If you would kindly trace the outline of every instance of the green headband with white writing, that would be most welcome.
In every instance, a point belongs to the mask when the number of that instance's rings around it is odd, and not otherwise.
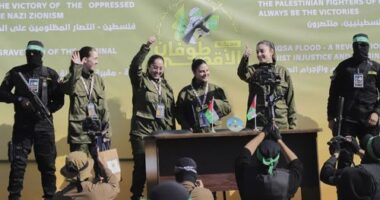
[[[353,38],[353,42],[360,42],[369,43],[369,41],[367,37],[363,36],[357,36]]]
[[[27,50],[33,50],[40,51],[42,53],[46,52],[44,51],[46,50],[42,47],[38,45],[28,45],[26,49]]]

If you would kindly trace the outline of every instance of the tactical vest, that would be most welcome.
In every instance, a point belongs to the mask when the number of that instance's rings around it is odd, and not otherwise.
[[[376,188],[376,192],[374,196],[371,198],[374,200],[380,199],[380,165],[376,164],[361,164],[363,165],[359,165],[363,168],[372,176],[374,181],[375,181]]]
[[[262,186],[264,192],[263,195],[264,199],[283,200],[288,200],[291,196],[288,195],[289,174],[288,170],[282,169],[276,169],[273,175],[259,175],[261,181],[262,180],[263,181]]]

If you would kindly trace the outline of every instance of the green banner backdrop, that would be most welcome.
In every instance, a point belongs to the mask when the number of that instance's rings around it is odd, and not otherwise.
[[[356,33],[363,32],[369,35],[371,45],[370,57],[380,61],[380,19],[378,13],[380,6],[380,0],[264,0],[260,1],[248,0],[133,0],[129,1],[115,0],[106,1],[94,0],[80,0],[12,1],[2,0],[0,4],[0,78],[4,77],[5,73],[14,66],[25,63],[24,49],[28,40],[41,40],[45,46],[44,65],[55,68],[62,77],[67,73],[71,52],[86,45],[97,47],[100,54],[97,72],[105,78],[107,99],[110,108],[113,133],[113,146],[118,148],[120,158],[131,158],[131,151],[128,139],[132,106],[131,101],[132,97],[131,86],[128,75],[128,68],[133,56],[150,35],[156,35],[157,41],[150,52],[165,56],[165,75],[177,95],[181,88],[190,83],[192,76],[190,66],[193,58],[205,58],[209,63],[212,82],[223,87],[232,106],[232,115],[245,119],[248,86],[237,77],[237,69],[243,50],[246,45],[255,51],[255,44],[260,40],[265,39],[273,41],[276,45],[278,63],[288,68],[291,73],[295,89],[296,105],[299,116],[299,127],[321,127],[326,130],[320,139],[320,161],[326,160],[327,154],[325,142],[331,136],[327,130],[326,115],[326,105],[329,85],[330,81],[329,77],[338,63],[352,54],[352,36]],[[6,144],[11,136],[13,120],[13,105],[1,103],[0,108],[0,159],[6,160]],[[59,157],[69,151],[66,143],[67,127],[68,97],[65,106],[55,114],[56,137]],[[196,29],[193,34],[188,33],[196,21],[206,18],[208,19],[203,25],[209,32]],[[250,63],[258,62],[254,53],[250,59]]]

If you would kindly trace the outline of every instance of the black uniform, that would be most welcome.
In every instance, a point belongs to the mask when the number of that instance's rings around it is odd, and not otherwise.
[[[380,65],[376,62],[369,59],[357,59],[354,56],[340,63],[334,72],[331,83],[328,101],[328,121],[333,120],[338,114],[338,100],[339,96],[344,97],[343,118],[341,133],[343,136],[348,135],[357,136],[359,139],[362,146],[363,147],[362,137],[366,134],[376,135],[378,131],[377,126],[370,126],[368,120],[371,113],[376,113],[380,116],[380,110],[379,97],[378,93],[380,88]],[[349,159],[345,160],[340,161],[350,164],[352,161],[353,153],[349,151],[342,151],[342,154],[349,154],[347,155],[341,155]],[[355,75],[363,78],[362,88],[359,80],[355,87]],[[339,165],[343,168],[345,164],[339,163]],[[342,148],[347,149],[343,145]]]
[[[338,200],[351,200],[366,199],[371,200],[380,198],[380,181],[380,163],[367,163],[359,165],[355,167],[347,167],[343,169],[338,169],[334,166],[336,166],[337,158],[332,155],[324,164],[321,170],[321,176],[320,174],[321,181],[327,184],[337,186]]]
[[[334,119],[338,113],[337,108],[339,96],[343,96],[345,100],[344,104],[343,115],[344,119],[343,123],[342,134],[346,134],[356,136],[360,139],[364,134],[369,133],[376,134],[376,127],[369,127],[368,120],[370,114],[374,112],[380,115],[380,105],[378,100],[379,96],[378,94],[380,87],[380,66],[377,62],[369,60],[369,59],[357,62],[355,58],[352,57],[342,62],[341,62],[335,70],[332,79],[330,89],[330,95],[328,101],[328,120]],[[362,88],[354,86],[354,78],[355,74],[362,74],[364,79],[364,84]]]
[[[336,165],[338,160],[339,159],[334,156],[331,156],[323,165],[321,169],[320,176],[320,180],[324,183],[329,185],[336,186],[337,182],[339,179],[341,175],[341,173],[343,169],[336,169]]]
[[[240,195],[242,200],[281,200],[290,199],[294,195],[301,183],[302,179],[302,175],[303,167],[302,162],[298,159],[291,161],[288,165],[287,169],[275,169],[272,175],[265,174],[261,172],[258,166],[258,159],[252,159],[251,153],[248,149],[244,148],[244,149],[236,160],[235,167],[235,174],[236,180],[239,190]]]
[[[27,158],[34,143],[34,148],[35,156],[41,176],[44,194],[44,198],[48,199],[52,197],[56,190],[55,162],[56,156],[56,151],[54,131],[54,127],[46,120],[36,115],[33,111],[24,109],[21,105],[21,97],[28,97],[27,89],[17,73],[22,73],[31,86],[33,83],[35,91],[43,102],[52,113],[60,109],[64,103],[64,96],[58,87],[58,80],[59,76],[55,70],[41,65],[30,65],[26,64],[12,68],[6,75],[0,87],[0,102],[14,103],[14,107],[15,113],[14,117],[15,121],[13,128],[12,139],[13,146],[11,150],[11,169],[9,177],[9,184],[8,188],[9,194],[9,199],[19,199],[21,191],[23,187],[23,182],[25,170],[27,163]],[[46,80],[47,87],[42,86]],[[11,92],[14,87],[16,92]],[[53,121],[52,116],[49,120]]]

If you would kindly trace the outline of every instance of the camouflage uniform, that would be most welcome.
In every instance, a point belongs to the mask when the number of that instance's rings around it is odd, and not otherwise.
[[[139,52],[134,57],[130,65],[129,74],[132,85],[133,93],[132,101],[133,105],[133,112],[131,122],[130,140],[132,147],[132,151],[134,162],[134,167],[131,191],[133,195],[132,199],[138,199],[142,194],[145,182],[145,153],[143,139],[146,136],[151,135],[154,131],[167,130],[175,130],[174,105],[174,98],[172,89],[163,77],[160,82],[157,83],[149,77],[149,74],[142,71],[142,64],[150,49],[147,45],[142,45]],[[164,118],[156,118],[156,108],[159,103],[165,106],[164,111]],[[157,88],[161,84],[161,95],[159,95]]]
[[[199,118],[199,112],[204,112],[208,108],[208,104],[214,97],[214,108],[220,118],[221,118],[227,115],[231,112],[231,107],[228,101],[222,88],[208,82],[208,90],[206,99],[204,105],[200,105],[193,88],[199,96],[199,100],[204,100],[205,90],[206,86],[203,84],[196,83],[195,79],[192,79],[192,84],[185,87],[181,90],[178,96],[176,106],[176,115],[178,123],[181,125],[182,129],[193,129],[193,132],[210,132],[211,128],[211,125],[204,127],[200,127]],[[220,126],[220,120],[213,125],[216,127]]]
[[[84,69],[83,65],[74,64],[70,66],[69,74],[65,76],[61,84],[63,92],[70,96],[69,118],[68,137],[68,142],[70,145],[70,152],[80,150],[89,153],[89,146],[92,142],[90,137],[83,129],[83,122],[87,116],[87,106],[89,102],[86,87],[83,82],[84,81],[89,90],[93,78],[93,91],[91,95],[91,98],[95,106],[96,113],[101,121],[103,127],[109,128],[109,116],[109,112],[105,96],[105,86],[102,78],[97,74]],[[107,138],[111,138],[111,130],[108,129],[105,136]]]
[[[275,94],[283,96],[280,100],[276,102],[275,107],[275,121],[277,126],[281,129],[294,129],[296,126],[296,115],[294,95],[294,91],[289,71],[284,67],[277,65],[273,65],[269,67],[274,68],[274,72],[280,76],[281,80],[280,84],[276,86],[275,91],[274,89]],[[258,115],[257,122],[257,126],[262,126],[269,120],[264,118],[265,108],[265,95],[269,94],[269,90],[268,86],[264,86],[257,83],[253,80],[253,76],[255,72],[261,66],[258,64],[248,66],[248,57],[243,56],[239,65],[237,73],[241,80],[246,81],[249,85],[248,110],[250,106],[255,95],[257,95],[257,104],[256,111]],[[254,128],[254,119],[247,121],[247,128]]]

